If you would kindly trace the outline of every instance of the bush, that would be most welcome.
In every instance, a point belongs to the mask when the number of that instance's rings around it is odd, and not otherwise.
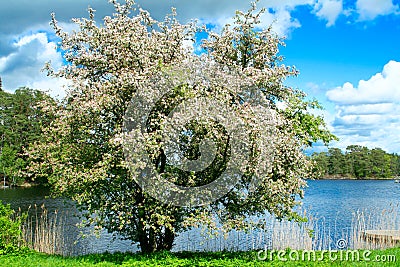
[[[22,235],[22,231],[21,227],[24,216],[17,216],[14,210],[10,208],[10,205],[4,205],[0,200],[0,255],[5,254],[19,250],[23,242]]]

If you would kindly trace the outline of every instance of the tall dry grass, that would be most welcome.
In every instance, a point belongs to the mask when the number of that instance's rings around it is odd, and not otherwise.
[[[399,204],[395,205],[391,204],[388,208],[381,211],[358,211],[353,215],[352,230],[351,236],[352,238],[352,242],[351,246],[355,249],[384,249],[386,248],[400,246],[400,242],[393,241],[392,239],[384,236],[381,238],[376,238],[372,239],[366,237],[366,231],[377,230],[385,232],[396,232],[398,236],[400,233],[400,211]]]
[[[313,248],[313,238],[312,236],[314,231],[312,223],[310,220],[308,222],[299,224],[299,223],[291,221],[280,221],[274,220],[272,226],[272,249],[276,250],[280,250],[289,248],[297,250],[305,249],[310,250]]]
[[[301,223],[290,221],[279,221],[270,216],[262,219],[267,222],[263,229],[251,229],[247,232],[239,231],[232,231],[226,234],[221,231],[212,236],[203,235],[198,231],[193,230],[182,233],[177,239],[174,247],[174,251],[240,251],[264,249],[275,250],[287,249],[304,250],[369,249],[382,249],[396,246],[400,246],[398,242],[393,242],[384,239],[372,240],[366,239],[364,233],[368,230],[393,230],[400,231],[400,214],[399,205],[391,205],[388,209],[381,211],[376,210],[359,212],[353,213],[352,223],[351,227],[342,229],[336,226],[341,225],[340,216],[336,217],[334,225],[328,225],[323,217],[319,218],[311,216],[305,210],[301,213],[308,218],[307,222]]]
[[[49,212],[44,205],[39,207],[35,204],[33,208],[29,207],[27,219],[22,228],[22,233],[28,247],[36,251],[51,254],[65,255],[63,256],[71,255],[72,251],[73,242],[71,243],[66,236],[65,228],[67,217],[65,214],[59,214],[57,210],[53,212]]]
[[[193,229],[189,231],[181,233],[175,241],[174,251],[243,251],[263,249],[273,249],[277,250],[289,248],[296,249],[313,249],[315,245],[314,231],[316,223],[311,220],[304,223],[300,223],[292,221],[278,220],[267,214],[265,218],[261,218],[266,224],[261,228],[248,229],[247,231],[239,231],[233,230],[227,233],[221,231],[213,231],[214,235],[208,235],[207,229]]]
[[[200,230],[196,229],[182,233],[177,238],[173,250],[178,251],[242,251],[263,249],[276,250],[286,249],[305,250],[318,250],[337,249],[338,238],[343,239],[347,249],[381,249],[400,245],[400,244],[383,239],[377,240],[366,240],[364,233],[368,230],[395,230],[400,231],[400,212],[399,205],[391,205],[388,209],[381,211],[358,211],[353,214],[352,227],[348,230],[340,230],[340,234],[337,230],[326,224],[324,218],[317,218],[309,215],[305,210],[301,213],[308,218],[308,222],[300,223],[289,221],[280,221],[270,216],[262,218],[266,223],[263,229],[251,229],[247,232],[239,231],[232,231],[228,233],[219,232],[212,237],[202,234]],[[81,254],[82,250],[76,252],[76,239],[72,240],[66,232],[66,224],[69,217],[65,214],[60,214],[56,211],[50,212],[43,206],[39,207],[34,204],[34,208],[29,210],[29,216],[23,227],[23,234],[27,244],[30,248],[40,252],[51,254],[70,255]],[[340,217],[335,219],[340,220]]]

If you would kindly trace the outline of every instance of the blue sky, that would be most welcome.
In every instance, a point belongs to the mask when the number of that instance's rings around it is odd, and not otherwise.
[[[274,22],[274,29],[279,35],[287,37],[286,46],[281,48],[281,53],[285,58],[284,64],[293,65],[300,71],[299,77],[287,79],[286,84],[303,90],[312,98],[318,99],[326,109],[318,113],[324,116],[331,130],[339,137],[340,141],[331,145],[343,148],[351,144],[365,145],[371,148],[380,147],[390,152],[400,153],[400,0],[260,0],[258,6],[267,8],[267,12],[262,19],[262,25],[266,26]],[[58,20],[66,30],[74,29],[71,18],[86,16],[86,10],[89,5],[96,9],[98,19],[113,12],[112,6],[105,0],[15,0],[2,3],[0,10],[0,75],[3,81],[3,88],[11,92],[22,86],[48,90],[53,95],[63,95],[63,86],[66,81],[50,79],[40,72],[45,62],[51,60],[55,67],[63,65],[62,54],[54,48],[57,41],[49,25],[51,11],[55,12]],[[172,6],[177,7],[178,17],[183,23],[194,17],[201,22],[218,27],[229,21],[237,9],[246,10],[249,6],[248,2],[241,0],[189,0],[138,0],[139,4],[146,9],[157,19],[162,19]]]

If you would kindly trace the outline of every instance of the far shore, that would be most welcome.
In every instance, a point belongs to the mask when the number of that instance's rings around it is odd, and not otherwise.
[[[400,179],[398,178],[393,177],[391,178],[370,177],[372,178],[365,177],[363,178],[349,177],[339,177],[331,176],[327,176],[325,177],[321,177],[313,180],[392,180],[394,181]]]
[[[8,183],[5,187],[3,183],[0,184],[0,189],[15,188],[28,188],[36,186],[38,186],[41,184],[33,183],[25,182],[21,184],[12,185],[8,185]]]

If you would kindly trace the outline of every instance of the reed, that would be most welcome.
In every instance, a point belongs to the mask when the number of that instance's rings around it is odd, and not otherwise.
[[[67,218],[65,214],[59,215],[57,210],[50,212],[46,209],[44,205],[40,206],[40,209],[35,203],[33,210],[29,206],[27,219],[22,228],[22,233],[28,247],[36,251],[51,254],[65,255],[63,256],[71,255],[71,244],[65,237],[65,222]]]
[[[342,249],[384,249],[400,245],[383,239],[372,242],[365,239],[363,233],[367,230],[400,230],[400,215],[399,205],[391,205],[388,209],[381,211],[358,211],[353,214],[351,229],[338,230],[325,222],[325,219],[312,216],[305,211],[302,212],[303,217],[307,217],[308,221],[303,223],[281,220],[276,220],[273,216],[267,215],[261,219],[266,222],[263,228],[250,229],[246,231],[232,231],[225,233],[221,230],[210,237],[199,229],[193,229],[182,233],[176,238],[173,251],[242,251],[266,249],[271,250],[291,249],[298,250],[317,250],[338,249],[336,242],[340,239],[347,245]],[[27,219],[22,228],[24,238],[31,249],[49,254],[71,255],[82,254],[82,249],[77,250],[76,241],[71,239],[67,232],[66,222],[72,218],[65,213],[60,215],[57,211],[49,212],[43,205],[39,207],[35,205],[33,209],[29,209]],[[336,217],[338,225],[340,217]]]
[[[315,229],[316,223],[312,218],[305,223],[301,223],[293,221],[282,220],[278,220],[268,214],[262,220],[266,224],[261,228],[253,228],[246,231],[239,231],[233,230],[227,233],[221,231],[213,231],[214,235],[208,235],[207,229],[193,229],[182,233],[175,239],[174,251],[244,251],[264,249],[277,250],[289,248],[294,249],[313,249],[315,246]]]
[[[399,212],[400,214],[399,204],[396,205],[390,204],[388,208],[384,210],[380,211],[358,211],[353,215],[352,230],[352,247],[355,249],[384,249],[399,246],[400,244],[390,239],[385,239],[385,238],[373,240],[367,240],[365,237],[365,232],[369,230],[400,231],[400,219]]]
[[[274,221],[272,228],[272,248],[275,250],[280,250],[288,248],[295,249],[293,250],[307,249],[309,250],[313,248],[312,227],[312,223],[309,221],[305,223],[300,224],[296,222],[288,221]]]
[[[340,224],[340,216],[337,216],[333,225],[328,225],[323,217],[319,218],[312,216],[305,211],[302,211],[303,216],[308,218],[307,222],[301,223],[283,220],[279,221],[268,215],[263,220],[267,222],[263,229],[251,229],[247,232],[239,231],[232,231],[226,234],[220,231],[211,236],[206,235],[195,229],[181,233],[176,240],[173,251],[243,251],[264,249],[275,250],[287,249],[288,248],[296,250],[325,250],[348,249],[384,249],[399,246],[399,244],[385,240],[380,240],[373,242],[366,240],[363,234],[366,230],[400,230],[400,215],[399,205],[391,205],[388,209],[381,211],[358,211],[353,214],[352,224],[349,229],[339,229],[335,226]]]

